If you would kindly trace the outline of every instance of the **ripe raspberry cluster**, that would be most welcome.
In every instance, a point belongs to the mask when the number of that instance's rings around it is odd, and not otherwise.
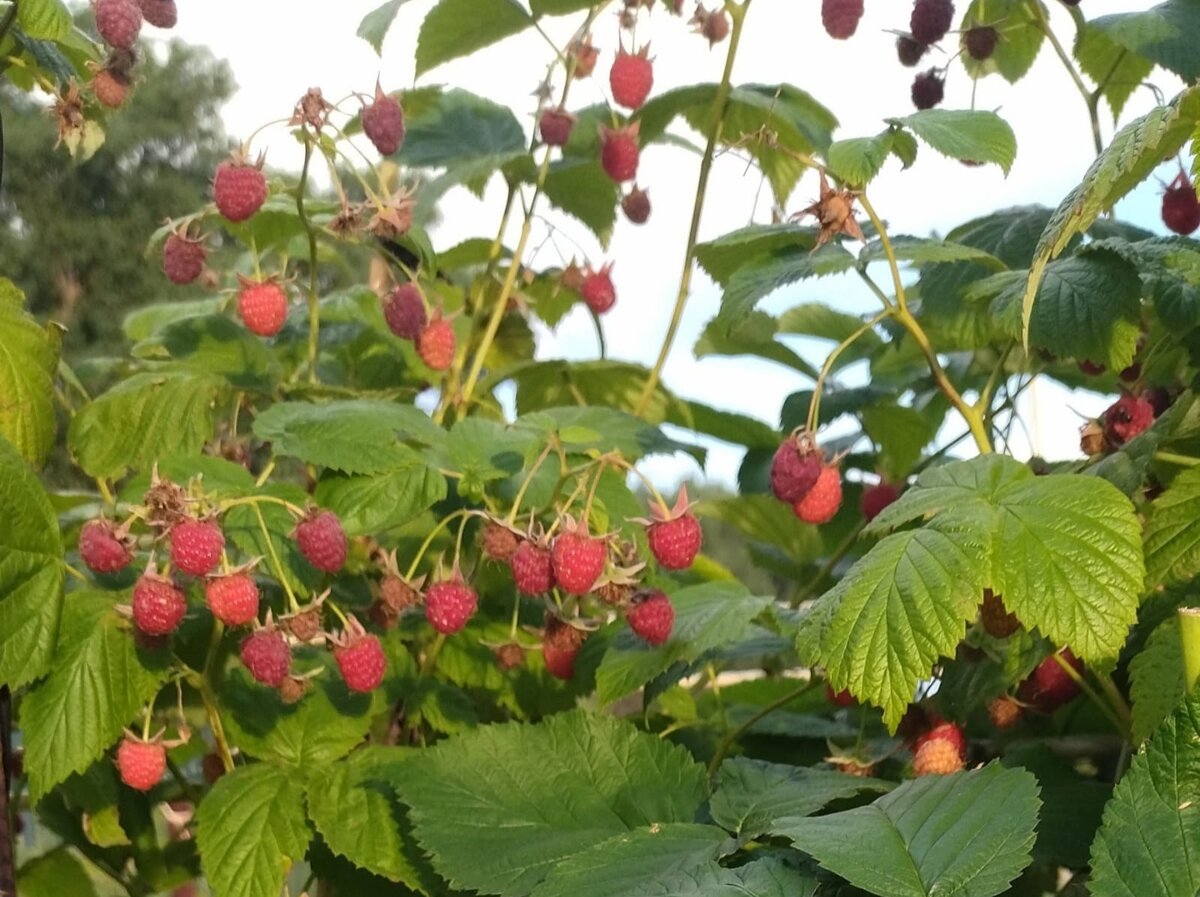
[[[796,516],[806,523],[823,524],[831,520],[840,508],[843,498],[841,473],[836,462],[827,463],[824,454],[811,434],[803,430],[798,430],[789,436],[778,448],[773,458],[770,471],[770,488],[776,498],[792,506]]]
[[[176,0],[97,0],[93,5],[97,33],[110,50],[108,58],[102,63],[88,63],[92,73],[91,92],[101,105],[112,110],[121,108],[125,103],[133,86],[134,69],[137,61],[136,48],[144,23],[165,30],[175,28],[178,16]]]

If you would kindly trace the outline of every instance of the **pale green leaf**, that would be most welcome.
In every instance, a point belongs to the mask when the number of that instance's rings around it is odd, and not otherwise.
[[[426,17],[419,32],[416,53],[416,75],[419,76],[445,62],[469,54],[522,31],[532,23],[531,16],[514,0],[440,0]]]
[[[16,22],[26,36],[35,40],[60,41],[67,37],[72,28],[71,12],[61,0],[20,0]]]
[[[404,524],[447,496],[446,478],[425,464],[414,451],[411,462],[381,473],[369,476],[328,476],[319,483],[315,495],[317,502],[338,515],[348,535],[378,534]]]
[[[81,860],[66,847],[61,847],[28,860],[17,871],[17,888],[21,897],[62,897],[67,894],[73,897],[96,897],[96,888]]]
[[[963,32],[976,25],[987,25],[997,29],[1002,34],[991,56],[984,61],[974,60],[966,51],[960,57],[968,73],[977,78],[996,72],[1012,84],[1024,77],[1032,66],[1045,40],[1045,35],[1038,16],[1032,12],[1026,0],[974,0],[964,17]],[[1035,0],[1044,13],[1045,7],[1040,0]]]
[[[895,122],[909,129],[920,139],[942,154],[957,160],[982,163],[995,163],[1007,174],[1016,156],[1016,138],[1010,126],[996,114],[990,111],[929,109],[919,111]]]
[[[382,55],[382,45],[393,23],[401,5],[408,0],[388,0],[365,15],[361,21],[356,32],[357,36],[365,40],[370,44],[377,54]]]
[[[1144,544],[1148,581],[1170,585],[1190,581],[1200,570],[1200,468],[1191,468],[1175,477],[1168,488],[1150,504],[1149,520],[1146,525]]]
[[[1118,118],[1129,98],[1151,72],[1153,64],[1150,60],[1118,44],[1103,30],[1096,27],[1094,21],[1086,23],[1078,31],[1073,53],[1083,72],[1099,85],[1103,85],[1103,95],[1109,105],[1114,121]]]
[[[5,398],[0,404],[0,437],[5,437],[29,464],[40,468],[54,444],[56,425],[53,397],[62,330],[55,325],[45,330],[25,311],[23,295],[8,281],[0,277],[0,377],[0,392]]]
[[[1200,15],[1194,0],[1167,0],[1147,11],[1107,14],[1092,20],[1091,25],[1121,46],[1166,68],[1188,83],[1200,78],[1200,59],[1195,49],[1200,40]]]
[[[1180,623],[1178,615],[1173,615],[1152,631],[1144,647],[1129,663],[1130,695],[1132,714],[1132,735],[1135,742],[1140,743],[1149,737],[1168,717],[1186,694],[1186,686]]]

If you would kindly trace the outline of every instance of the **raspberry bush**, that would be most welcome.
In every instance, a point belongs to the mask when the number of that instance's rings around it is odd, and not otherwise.
[[[378,53],[391,26],[418,28],[415,87],[368,84],[338,103],[311,87],[274,121],[305,150],[300,172],[271,170],[254,133],[213,171],[212,201],[147,234],[146,265],[162,269],[164,301],[128,316],[129,357],[104,363],[59,357],[61,330],[26,313],[18,284],[0,281],[0,892],[271,897],[281,894],[708,895],[1194,895],[1200,888],[1200,692],[1198,368],[1200,87],[1186,86],[1145,115],[1109,129],[1139,83],[1195,85],[1200,8],[1186,0],[1132,13],[1024,0],[895,3],[896,60],[857,61],[912,80],[912,102],[873,135],[845,134],[812,83],[735,84],[741,34],[752,15],[852,49],[864,30],[864,3],[839,0],[781,10],[743,0],[711,8],[670,0],[437,0],[422,21],[394,0],[366,15],[358,32]],[[944,108],[944,85],[976,78],[1002,94],[1042,53],[1056,56],[1079,91],[1097,155],[1070,195],[958,223],[947,202],[944,238],[894,233],[873,201],[876,181],[903,177],[929,153],[1009,170],[1019,138],[996,112]],[[141,29],[188,28],[172,0],[99,0],[82,31],[59,0],[0,0],[0,59],[13,85],[49,94],[64,150],[86,160],[137,87]],[[636,274],[604,254],[613,231],[651,218],[642,157],[684,143],[698,148],[696,191],[673,318],[652,368],[608,358],[613,304],[641,302]],[[695,354],[768,358],[798,384],[775,425],[677,396],[661,378],[700,271],[722,294]],[[515,110],[434,80],[440,65],[536,27],[555,45],[531,109]],[[1024,396],[1039,378],[1112,395],[1107,412],[1082,426],[1078,456],[1020,461],[1008,450]],[[700,237],[713,159],[729,151],[754,168],[774,201],[774,219]],[[658,488],[641,463],[651,455],[705,458],[702,437],[744,448],[737,495]],[[508,192],[502,219],[460,245],[440,245],[434,226],[442,194],[496,182]],[[816,302],[768,315],[758,304],[804,280],[853,273],[879,310],[865,316]],[[574,307],[596,323],[600,357],[572,363],[537,355],[534,322],[553,328]],[[672,64],[651,36],[691,30],[714,62],[682,89],[655,88],[655,71]],[[1161,222],[1119,220],[1114,204],[1156,173],[1162,179]],[[553,260],[537,246],[583,228],[601,251]],[[795,334],[829,344],[819,369],[784,342]],[[611,102],[582,106],[572,88],[587,77]],[[753,591],[720,558],[750,559]],[[71,459],[75,486],[65,488],[50,457]]]

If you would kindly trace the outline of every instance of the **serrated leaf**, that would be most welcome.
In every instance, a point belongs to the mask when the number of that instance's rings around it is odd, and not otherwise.
[[[885,792],[893,787],[890,783],[877,779],[854,776],[835,771],[784,765],[742,757],[723,762],[710,804],[710,812],[714,821],[740,837],[756,837],[770,830],[775,820],[785,817],[807,816],[818,811],[833,801],[852,797],[864,791]]]
[[[707,795],[703,769],[682,749],[615,719],[574,711],[554,716],[535,726],[510,723],[484,727],[438,744],[397,770],[395,783],[403,800],[409,805],[417,839],[431,856],[435,867],[455,888],[513,897],[528,893],[565,859],[606,838],[658,824],[690,822]]]
[[[1023,78],[1032,66],[1045,40],[1045,34],[1038,16],[1033,13],[1025,0],[974,0],[963,20],[963,32],[975,25],[988,25],[1000,31],[1001,36],[991,56],[982,61],[976,60],[965,52],[960,57],[968,73],[975,78],[996,72],[1012,84]],[[1046,15],[1044,4],[1037,0],[1042,16]]]
[[[1103,94],[1116,121],[1130,96],[1146,78],[1154,67],[1150,60],[1119,45],[1103,30],[1095,27],[1094,22],[1086,22],[1078,30],[1073,53],[1081,68],[1098,86],[1103,86]]]
[[[836,141],[829,146],[826,155],[826,160],[829,170],[840,180],[849,185],[859,187],[865,186],[878,174],[891,151],[894,140],[895,131],[889,129],[873,137],[863,138],[853,138]]]
[[[79,465],[91,476],[111,478],[121,476],[131,469],[146,470],[158,459],[176,455],[197,453],[214,436],[214,404],[227,387],[222,379],[203,373],[176,371],[138,374],[122,382],[83,407],[72,420],[68,436],[68,444]]]
[[[134,721],[168,676],[169,668],[164,655],[138,651],[127,625],[113,610],[114,600],[129,594],[87,590],[73,592],[64,612],[59,647],[51,675],[26,696],[21,705],[21,724],[26,750],[26,765],[32,797],[35,801],[73,773],[82,772],[119,738],[124,727]]]
[[[414,451],[411,462],[373,476],[332,476],[324,478],[317,486],[315,497],[319,504],[335,512],[339,517],[348,536],[375,534],[405,524],[447,496],[446,477],[426,465]]]
[[[72,27],[71,13],[61,0],[21,0],[17,10],[16,23],[28,37],[36,40],[59,41],[67,36]]]
[[[262,503],[239,505],[229,508],[223,516],[222,523],[226,538],[250,557],[263,557],[263,568],[281,582],[286,581],[298,596],[303,597],[312,594],[322,575],[303,557],[293,536],[296,521],[285,507],[275,502]],[[290,486],[267,486],[263,493],[300,505],[305,504],[306,496],[302,491]]]
[[[507,108],[459,88],[437,93],[431,102],[419,104],[406,117],[406,133],[403,153],[406,164],[413,167],[454,169],[467,171],[476,176],[493,171],[514,158],[526,154],[528,149],[523,129],[513,113]],[[512,6],[507,0],[485,0],[485,2]],[[449,3],[462,5],[462,0],[443,0],[442,5]],[[469,5],[475,0],[464,0]]]
[[[1175,477],[1168,488],[1150,504],[1150,512],[1145,531],[1145,553],[1148,581],[1168,585],[1190,581],[1200,570],[1200,468],[1191,468]]]
[[[187,317],[169,324],[153,336],[135,345],[132,352],[138,358],[169,358],[202,372],[221,375],[234,386],[249,389],[267,387],[279,371],[273,355],[260,338],[250,333],[245,327],[222,315]]]
[[[903,480],[921,458],[924,448],[935,439],[945,416],[932,408],[921,411],[905,406],[879,403],[865,407],[861,413],[863,429],[880,448],[880,465],[888,475]]]
[[[1186,694],[1185,671],[1179,617],[1173,615],[1153,630],[1142,650],[1129,662],[1131,710],[1132,716],[1131,735],[1136,744],[1144,741],[1165,721]]]
[[[512,0],[440,0],[423,21],[418,37],[416,53],[416,73],[417,77],[447,61],[467,55],[519,32],[531,25],[533,20],[523,8]]]
[[[582,222],[597,238],[604,247],[608,245],[616,220],[616,209],[620,199],[620,192],[616,184],[606,176],[597,161],[581,159],[562,159],[551,164],[544,186],[545,197],[553,205]]]
[[[1200,37],[1200,16],[1193,0],[1168,0],[1148,10],[1137,12],[1111,14],[1091,20],[1091,26],[1104,33],[1117,44],[1174,72],[1185,82],[1194,82],[1200,75],[1200,64],[1195,49]]]
[[[304,779],[293,770],[266,764],[238,767],[220,778],[200,804],[196,814],[197,829],[196,838],[206,879],[214,897],[279,897],[289,868],[303,857],[311,840],[311,833],[304,813]]]
[[[855,265],[855,257],[835,241],[814,250],[810,245],[794,246],[778,250],[751,260],[737,270],[726,282],[718,319],[727,326],[741,320],[754,309],[758,302],[780,288],[807,278],[828,276],[851,270]]]
[[[917,112],[895,122],[909,129],[919,138],[937,151],[953,159],[982,163],[996,163],[1007,175],[1016,156],[1016,139],[1010,126],[995,113],[986,111],[929,109]]]
[[[152,304],[135,309],[126,315],[122,323],[122,330],[127,339],[135,343],[148,339],[175,322],[189,317],[215,314],[219,309],[221,301],[219,297],[207,297],[199,299],[176,301]]]
[[[819,373],[813,366],[794,351],[775,338],[777,331],[776,320],[763,311],[752,311],[737,322],[726,321],[718,317],[710,321],[695,346],[694,351],[698,358],[714,355],[736,356],[743,355],[757,356],[783,365],[798,371],[814,381]]]
[[[817,528],[798,523],[792,509],[772,496],[747,494],[728,498],[708,500],[696,505],[696,513],[702,517],[711,517],[724,521],[735,528],[749,539],[763,542],[779,549],[795,562],[802,563],[814,560],[822,556],[824,545]]]
[[[388,0],[365,15],[357,28],[356,35],[369,43],[378,55],[382,55],[382,45],[393,23],[401,5],[408,0]]]
[[[1147,747],[1137,754],[1106,807],[1101,828],[1092,847],[1090,893],[1096,897],[1174,897],[1195,894],[1200,887],[1200,810],[1200,692],[1194,692],[1179,703],[1173,715],[1154,733]]]
[[[61,897],[66,894],[76,897],[95,897],[96,889],[83,864],[67,847],[61,847],[27,860],[17,871],[16,884],[22,897]]]
[[[32,466],[41,467],[54,444],[56,427],[53,392],[60,350],[60,328],[43,329],[24,309],[24,296],[6,279],[0,277],[0,333],[4,334],[0,344],[0,393],[7,398],[0,405],[0,437],[5,437]]]
[[[993,270],[1003,270],[1006,265],[989,253],[978,248],[945,240],[896,235],[891,238],[893,252],[897,260],[912,262],[918,265],[970,261],[979,263]],[[870,240],[859,254],[859,264],[886,260],[886,255],[880,240]]]
[[[61,534],[57,517],[43,488],[25,462],[4,438],[0,436],[0,518],[7,522],[0,532],[0,683],[14,689],[34,680],[45,673],[54,654],[63,604],[64,567]]]
[[[552,434],[561,441],[567,451],[573,453],[618,451],[631,461],[648,455],[673,452],[682,449],[682,445],[666,437],[659,428],[623,411],[598,405],[549,407],[522,415],[513,425],[516,430],[535,436],[535,441],[542,444]]]
[[[820,817],[778,820],[772,831],[791,839],[796,846],[815,857],[820,865],[865,890],[883,897],[990,897],[1003,892],[1030,862],[1039,805],[1037,786],[1033,776],[1021,769],[1006,769],[995,763],[976,771],[909,780],[868,806]],[[863,862],[863,845],[870,845],[871,862]]]

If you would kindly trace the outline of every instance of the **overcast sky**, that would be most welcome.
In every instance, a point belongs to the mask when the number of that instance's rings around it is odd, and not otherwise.
[[[178,36],[205,45],[232,65],[240,90],[225,110],[226,126],[239,139],[265,121],[287,115],[304,89],[318,84],[331,99],[372,89],[377,75],[389,91],[414,85],[414,49],[419,25],[433,0],[413,0],[403,6],[379,58],[354,30],[378,0],[349,0],[321,5],[270,0],[209,0],[181,5]],[[1044,47],[1031,73],[1015,87],[993,75],[976,86],[976,108],[997,110],[1015,129],[1019,147],[1016,162],[1007,178],[996,167],[966,168],[923,147],[915,166],[905,173],[892,161],[872,187],[872,202],[895,233],[942,234],[963,221],[995,209],[1029,203],[1056,205],[1087,168],[1094,154],[1085,108],[1066,72],[1049,47]],[[881,131],[884,118],[911,113],[909,89],[913,71],[898,66],[889,29],[905,28],[910,5],[902,0],[870,0],[856,36],[846,43],[829,39],[820,25],[818,0],[758,0],[749,11],[734,83],[787,81],[805,89],[839,116],[838,138],[865,136]],[[568,233],[588,250],[593,261],[616,260],[617,305],[606,317],[610,356],[651,365],[658,351],[676,294],[698,164],[696,157],[677,148],[655,146],[644,152],[638,180],[650,189],[654,207],[650,222],[639,229],[621,219],[606,254],[572,219],[562,222]],[[692,345],[719,305],[719,291],[700,273],[664,381],[678,394],[777,423],[780,404],[789,393],[811,385],[793,371],[745,358],[693,358]],[[548,47],[535,35],[523,35],[434,70],[416,83],[457,85],[511,107],[526,127],[532,127],[532,91],[545,72]],[[679,20],[657,9],[638,26],[638,41],[651,40],[656,61],[654,93],[687,83],[719,80],[726,45],[711,49]],[[1052,459],[1078,456],[1079,413],[1095,415],[1107,404],[1102,396],[1066,390],[1040,383],[1027,407],[1039,453]],[[700,237],[708,239],[769,215],[769,194],[738,160],[727,156],[716,163]],[[497,176],[482,203],[461,189],[447,196],[443,222],[433,234],[436,248],[448,248],[467,236],[492,235],[504,195]],[[843,276],[782,289],[760,306],[775,313],[803,301],[822,301],[851,312],[873,310],[876,302],[858,280]],[[598,353],[591,321],[577,309],[553,333],[539,329],[539,357],[592,358]],[[615,16],[605,14],[594,29],[594,41],[602,51],[596,75],[573,90],[573,105],[588,105],[606,99],[607,71],[619,35]],[[1118,208],[1123,217],[1160,232],[1158,185],[1146,184]],[[282,128],[258,138],[274,166],[298,167],[299,148]],[[971,108],[972,83],[957,63],[950,71],[943,108]],[[710,453],[707,476],[730,483],[742,451],[717,445]],[[805,207],[816,192],[815,175],[805,176],[789,204],[789,211]],[[1050,1],[1052,21],[1068,46],[1074,25],[1059,3]],[[667,480],[690,474],[683,461],[652,462],[655,477]],[[1150,90],[1139,90],[1129,102],[1122,123],[1154,105]],[[1151,0],[1083,4],[1113,12],[1150,8]],[[556,37],[568,36],[580,19],[574,16],[549,21],[547,30]],[[796,338],[794,346],[819,364],[826,345]],[[1158,70],[1150,77],[1169,97],[1180,88],[1178,80]],[[1111,115],[1104,115],[1105,137],[1112,134]],[[1021,441],[1013,448],[1022,456],[1032,447]]]

